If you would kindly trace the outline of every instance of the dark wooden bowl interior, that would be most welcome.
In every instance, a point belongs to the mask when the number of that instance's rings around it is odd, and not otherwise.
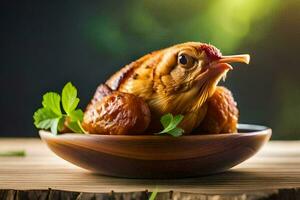
[[[40,136],[47,144],[52,151],[62,158],[78,166],[100,174],[112,176],[132,178],[171,178],[188,177],[212,174],[224,171],[244,161],[254,155],[269,139],[271,135],[271,129],[263,126],[253,125],[239,124],[239,133],[231,134],[190,135],[175,138],[171,136],[139,135],[91,135],[71,133],[70,134],[54,135],[46,131],[40,131]]]

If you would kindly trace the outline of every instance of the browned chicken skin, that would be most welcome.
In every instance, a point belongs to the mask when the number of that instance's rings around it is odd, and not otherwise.
[[[111,91],[108,87],[104,85],[100,85],[97,90],[95,94],[93,99],[86,109],[82,125],[89,133],[94,134],[126,135],[131,134],[143,134],[145,130],[148,126],[151,118],[150,111],[148,106],[141,98],[134,95],[117,91]]]
[[[207,101],[207,111],[205,116],[199,127],[193,133],[211,133],[215,134],[222,133],[232,133],[237,132],[237,127],[239,112],[237,108],[237,103],[235,102],[231,92],[227,88],[223,87],[217,87],[213,95]]]

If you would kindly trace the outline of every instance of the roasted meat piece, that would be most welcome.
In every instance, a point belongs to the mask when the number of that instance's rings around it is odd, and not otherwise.
[[[117,91],[111,91],[108,87],[104,85],[100,85],[97,90],[91,103],[88,105],[84,114],[84,117],[82,125],[89,133],[94,134],[122,135],[139,134],[143,134],[145,130],[148,126],[150,122],[151,117],[149,108],[147,104],[143,100],[143,99],[134,95]]]
[[[237,132],[237,127],[239,112],[237,107],[237,103],[235,102],[231,92],[227,88],[223,87],[217,87],[217,88],[213,95],[207,101],[207,111],[205,116],[199,127],[193,132],[197,133],[212,133],[216,134],[221,133],[232,133]]]
[[[148,54],[124,67],[110,78],[106,83],[112,90],[133,94],[144,99],[149,106],[151,113],[151,123],[148,131],[155,132],[162,130],[159,119],[166,113],[179,114],[184,115],[184,120],[178,125],[185,130],[185,134],[188,134],[201,124],[207,112],[209,115],[207,120],[211,119],[212,112],[216,112],[216,116],[220,111],[216,109],[221,107],[213,106],[211,112],[206,102],[214,95],[217,85],[222,77],[224,77],[229,70],[233,69],[229,63],[234,62],[238,62],[249,63],[249,55],[245,55],[223,56],[218,49],[211,45],[197,42],[188,42],[153,52]],[[220,96],[219,101],[228,99],[217,93],[215,94]],[[214,130],[214,127],[205,127],[209,130]],[[224,107],[228,101],[221,103]],[[226,130],[222,124],[222,131]]]

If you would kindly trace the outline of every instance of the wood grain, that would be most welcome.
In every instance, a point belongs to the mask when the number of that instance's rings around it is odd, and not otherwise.
[[[77,192],[57,190],[47,189],[49,190],[28,190],[24,191],[16,190],[0,190],[0,199],[3,200],[5,199],[10,200],[22,200],[26,199],[35,200],[58,200],[62,199],[77,200],[142,200],[148,200],[151,194],[149,191],[118,193],[112,191],[108,193],[95,193]],[[158,193],[155,199],[158,200],[168,200],[172,199],[177,200],[238,200],[296,200],[300,199],[300,189],[281,189],[270,192],[260,192],[252,194],[241,194],[211,195],[195,193],[175,192],[172,191],[168,192],[158,192]]]
[[[258,151],[269,139],[271,135],[271,130],[264,127],[262,129],[249,131],[242,129],[245,133],[227,134],[194,135],[184,136],[178,138],[167,136],[139,135],[135,136],[131,135],[95,135],[73,134],[54,135],[49,132],[44,131],[40,131],[41,138],[45,141],[52,151],[64,159],[74,164],[99,174],[119,177],[134,178],[174,178],[191,177],[218,173],[226,170],[242,162],[250,157]]]
[[[152,190],[157,188],[162,192],[171,191],[169,190],[193,193],[210,194],[251,194],[268,191],[273,192],[279,189],[300,188],[300,141],[291,141],[287,142],[273,141],[266,144],[260,152],[253,157],[229,171],[224,173],[205,177],[167,180],[127,179],[115,178],[93,174],[88,171],[75,166],[60,158],[50,151],[44,143],[39,139],[2,139],[0,141],[0,151],[26,149],[27,157],[0,157],[0,188],[5,189],[28,190],[48,190],[49,187],[55,190],[65,190],[70,191],[99,193],[112,191],[121,192]]]

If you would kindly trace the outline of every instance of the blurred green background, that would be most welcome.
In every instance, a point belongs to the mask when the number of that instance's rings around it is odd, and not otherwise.
[[[0,37],[1,42],[0,77],[1,96],[0,103],[2,113],[1,117],[0,136],[37,136],[37,132],[32,123],[32,114],[40,106],[42,94],[49,90],[60,91],[66,82],[71,81],[79,89],[80,105],[83,109],[88,102],[98,84],[105,81],[111,74],[126,64],[151,51],[163,48],[173,44],[189,41],[199,41],[212,44],[219,48],[225,54],[249,53],[251,57],[251,65],[236,65],[235,70],[229,73],[226,82],[222,83],[232,90],[240,109],[240,122],[266,125],[273,128],[273,139],[300,139],[300,68],[299,64],[300,42],[300,0],[287,0],[283,1],[275,0],[216,0],[212,1],[196,0],[162,0],[158,1],[142,0],[111,1],[60,1],[26,2],[2,1],[0,7],[1,32]]]

